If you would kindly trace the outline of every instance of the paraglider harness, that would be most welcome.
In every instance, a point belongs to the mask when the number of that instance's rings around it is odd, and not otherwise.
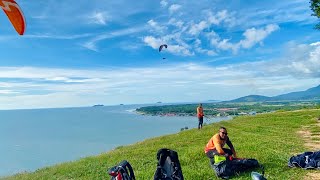
[[[249,171],[253,169],[260,167],[260,165],[256,159],[238,158],[226,158],[226,160],[222,160],[222,161],[211,164],[212,167],[215,172],[216,176],[223,179],[228,179],[232,176],[233,176],[242,172]]]
[[[135,177],[132,166],[130,165],[128,161],[124,160],[117,164],[119,165],[113,167],[108,170],[108,174],[111,176],[111,180],[135,180]]]
[[[179,161],[177,152],[169,149],[163,148],[158,151],[157,156],[158,163],[157,164],[157,168],[154,175],[154,180],[184,180],[181,167]]]

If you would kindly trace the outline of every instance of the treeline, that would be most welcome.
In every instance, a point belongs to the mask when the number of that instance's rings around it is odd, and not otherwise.
[[[289,111],[301,109],[312,108],[319,108],[319,102],[265,102],[261,103],[203,103],[204,113],[209,116],[214,116],[241,115],[250,114],[263,113],[283,110],[284,111]],[[142,107],[135,110],[143,114],[154,115],[168,115],[191,116],[196,116],[196,109],[199,104],[184,104],[182,105],[170,105],[156,106],[152,106]]]

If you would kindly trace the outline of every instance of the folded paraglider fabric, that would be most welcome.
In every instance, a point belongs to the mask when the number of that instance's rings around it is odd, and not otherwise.
[[[234,160],[229,160],[223,161],[217,164],[213,165],[214,170],[217,176],[221,178],[227,179],[239,173],[254,169],[254,168],[258,168],[260,166],[257,160],[255,159],[232,159]]]
[[[289,161],[288,162],[288,166],[291,167],[298,167],[306,169],[320,169],[320,151],[315,151],[317,152],[305,152],[301,154],[299,154],[295,156],[290,157]]]

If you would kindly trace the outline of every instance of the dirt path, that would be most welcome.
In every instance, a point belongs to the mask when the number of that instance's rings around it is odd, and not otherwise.
[[[305,143],[306,144],[304,144],[308,151],[318,151],[320,148],[320,132],[316,133],[311,133],[309,130],[310,126],[303,126],[302,130],[297,132],[300,136],[301,135]],[[303,179],[308,180],[319,180],[320,178],[320,172],[309,172],[305,178]],[[317,123],[315,125],[319,127],[320,129],[320,118],[316,118]]]

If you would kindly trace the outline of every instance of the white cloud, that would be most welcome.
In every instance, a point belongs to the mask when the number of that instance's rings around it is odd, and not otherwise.
[[[311,16],[311,12],[310,9],[309,4],[302,0],[303,1],[273,1],[266,3],[266,6],[257,7],[255,6],[248,6],[244,8],[237,9],[237,25],[241,27],[246,28],[254,26],[259,26],[274,23],[279,24],[292,22],[298,24],[316,24],[316,18]]]
[[[209,24],[205,21],[202,21],[197,24],[192,24],[190,28],[189,33],[192,35],[197,35],[201,32],[206,28],[207,28]]]
[[[185,23],[181,20],[178,20],[174,18],[171,18],[168,23],[169,25],[173,25],[179,28],[182,28]]]
[[[150,27],[157,33],[163,33],[166,29],[166,27],[162,26],[160,26],[157,22],[152,19],[147,22]]]
[[[197,22],[192,21],[190,22],[184,22],[182,19],[170,18],[168,22],[156,22],[153,20],[148,20],[147,24],[155,30],[151,32],[153,39],[152,43],[150,39],[144,39],[144,43],[154,48],[156,47],[155,40],[157,40],[157,45],[164,43],[170,44],[170,48],[168,48],[168,52],[171,52],[177,55],[190,56],[194,55],[197,53],[212,56],[216,55],[222,51],[227,51],[231,50],[233,54],[237,54],[240,49],[249,49],[253,47],[257,44],[262,44],[264,39],[266,39],[270,34],[279,29],[278,24],[270,24],[260,28],[255,28],[255,27],[248,29],[243,32],[243,39],[237,42],[233,42],[231,38],[222,39],[213,29],[216,26],[226,25],[227,27],[231,27],[235,25],[234,13],[230,13],[226,10],[222,10],[214,13],[210,10],[203,10],[204,17]],[[207,43],[201,43],[201,46],[194,44],[189,43],[196,39],[201,39],[205,42],[209,42],[209,49]]]
[[[168,52],[179,55],[187,56],[191,56],[195,54],[189,50],[190,47],[186,45],[180,45],[170,44],[166,50],[161,52],[164,52],[162,53]],[[144,43],[149,46],[153,48],[154,49],[158,49],[160,45],[165,43],[164,41],[158,38],[156,38],[152,36],[147,36],[143,38]]]
[[[173,101],[199,99],[199,97],[225,99],[249,94],[255,91],[266,95],[276,94],[280,92],[311,87],[320,77],[320,55],[319,42],[309,43],[314,36],[311,28],[305,37],[302,32],[296,37],[294,33],[285,35],[285,40],[293,37],[309,44],[298,44],[292,43],[285,47],[287,51],[282,57],[257,63],[238,64],[221,67],[222,61],[227,61],[232,65],[231,59],[236,59],[228,51],[235,53],[245,49],[251,49],[263,44],[274,33],[278,30],[280,25],[284,29],[281,33],[292,27],[289,23],[293,22],[297,25],[304,23],[308,26],[317,21],[315,17],[310,16],[309,4],[302,0],[286,1],[260,1],[256,3],[232,3],[225,1],[200,0],[196,1],[174,1],[162,0],[155,2],[148,0],[137,1],[133,5],[124,0],[95,0],[91,2],[80,0],[75,3],[68,0],[57,3],[51,0],[34,3],[25,3],[26,15],[30,17],[27,34],[21,37],[0,35],[1,48],[21,48],[21,43],[38,44],[39,38],[47,50],[57,44],[63,46],[73,42],[77,43],[90,50],[99,51],[104,43],[98,43],[114,38],[124,39],[135,44],[120,47],[137,49],[143,45],[149,46],[157,51],[161,43],[167,43],[169,47],[162,52],[165,57],[169,53],[183,57],[175,57],[155,67],[135,68],[112,68],[87,70],[25,67],[0,67],[0,109],[8,104],[27,107],[53,105],[51,106],[88,104],[100,100],[109,103],[118,103],[120,99],[124,102],[140,102],[138,98],[142,97],[142,101],[149,102],[154,98],[162,96]],[[284,50],[271,47],[258,47],[264,50],[268,48],[269,52],[263,55],[269,57]],[[241,54],[236,62],[242,61],[246,55],[254,60],[256,54],[247,51]],[[168,64],[175,60],[182,62],[194,61],[201,64]],[[281,38],[270,43],[278,48],[284,39]],[[93,65],[107,66],[106,62],[95,60]],[[58,59],[59,51],[53,50],[51,59]],[[220,66],[211,67],[203,61],[213,62],[219,59],[218,63],[211,63]],[[42,62],[31,62],[40,66],[50,62],[49,59]],[[57,61],[56,65],[60,66],[71,65]],[[75,40],[60,43],[51,40]],[[7,27],[12,29],[12,26],[0,28],[5,32]],[[185,57],[193,55],[205,55],[198,57]],[[2,57],[2,63],[10,61]],[[305,31],[307,26],[298,26]],[[110,43],[125,43],[110,40]],[[129,60],[126,65],[136,63]],[[220,55],[209,59],[206,55],[211,56]],[[37,56],[42,54],[39,47]],[[29,62],[24,58],[23,65]],[[20,62],[15,58],[15,65]],[[32,54],[25,57],[34,58]],[[36,8],[40,11],[29,11]],[[154,60],[146,62],[152,64]],[[104,27],[109,24],[113,26]],[[135,55],[139,54],[138,49]],[[136,43],[137,39],[141,41]]]
[[[219,49],[224,50],[232,50],[232,52],[236,54],[239,50],[241,48],[247,49],[251,48],[257,44],[263,42],[263,40],[273,32],[279,29],[279,26],[274,24],[269,24],[271,25],[267,25],[265,28],[255,29],[257,28],[252,28],[248,29],[243,33],[244,39],[240,40],[239,42],[235,43],[230,42],[230,39],[222,39],[216,34],[214,34],[208,37],[212,37],[211,41],[210,41],[213,46]]]
[[[97,51],[98,53],[98,49],[97,44],[98,42],[103,40],[112,38],[117,37],[124,36],[137,33],[142,31],[146,29],[143,25],[142,27],[137,26],[137,27],[130,28],[118,30],[118,31],[107,32],[102,34],[97,35],[93,38],[86,42],[81,44],[81,46],[88,49],[93,51]]]
[[[241,65],[237,65],[237,68],[242,69],[246,71],[255,72],[259,76],[263,75],[263,77],[291,77],[295,79],[313,79],[315,80],[320,78],[320,44],[314,45],[318,43],[304,44],[297,44],[293,42],[289,42],[287,46],[284,47],[284,52],[285,52],[283,56],[273,60],[264,61],[253,63],[246,63]]]
[[[46,15],[35,15],[30,18],[33,18],[39,20],[44,20],[48,18],[48,16]]]
[[[216,56],[217,54],[215,51],[211,50],[205,49],[198,47],[197,49],[196,47],[196,52],[203,54],[205,54],[209,56]]]
[[[160,40],[155,38],[156,37],[149,36],[147,36],[143,38],[144,43],[145,43],[150,46],[154,49],[158,49],[161,44],[162,44],[164,43]]]
[[[215,51],[211,50],[205,49],[199,47],[195,49],[197,53],[209,55],[207,56],[214,56],[218,55]]]
[[[247,29],[243,34],[245,38],[245,39],[240,41],[239,45],[246,49],[250,48],[256,44],[260,42],[266,38],[269,35],[273,32],[279,29],[279,26],[274,24],[269,24],[271,25],[267,25],[265,28],[261,29],[251,28],[252,29]]]
[[[19,93],[11,90],[0,90],[0,95],[13,94],[17,94]]]
[[[181,5],[177,4],[173,4],[169,7],[169,11],[170,13],[171,14],[177,11],[181,8]]]
[[[131,103],[126,99],[122,98],[130,96],[137,103],[139,99],[146,102],[154,97],[159,97],[158,93],[165,92],[172,87],[178,88],[174,92],[171,90],[174,94],[185,91],[185,88],[192,88],[198,80],[198,77],[188,75],[196,73],[202,76],[201,70],[207,73],[215,69],[190,64],[185,65],[177,65],[172,67],[144,68],[127,68],[115,69],[93,70],[56,69],[46,68],[47,69],[29,67],[19,68],[0,68],[1,72],[0,77],[5,78],[21,78],[25,82],[13,82],[10,86],[10,80],[7,82],[9,86],[1,92],[18,92],[14,97],[8,96],[7,98],[1,96],[0,108],[6,108],[6,103],[9,99],[13,102],[26,102],[24,103],[13,103],[14,108],[24,108],[68,106],[78,106],[90,104],[94,104],[98,101],[109,102],[116,104],[122,102]],[[68,80],[78,78],[88,79],[97,79],[100,81],[83,81],[75,84]],[[48,93],[34,94],[31,92],[40,90]],[[222,75],[209,75],[207,80]],[[182,81],[185,86],[178,86]],[[144,96],[145,99],[141,99],[140,94]],[[58,81],[65,83],[54,83]],[[136,99],[132,97],[137,97]]]
[[[239,48],[239,44],[235,43],[235,44],[229,42],[229,39],[226,39],[220,40],[220,38],[215,38],[211,40],[211,44],[218,49],[225,50],[225,51],[228,50],[232,50],[232,52],[236,54],[238,52]]]
[[[195,43],[194,44],[196,52],[203,54],[205,54],[209,56],[214,56],[218,54],[213,50],[203,49],[201,46],[202,43],[200,39],[196,39]]]
[[[212,67],[204,65],[190,63],[172,64],[163,65],[155,67],[133,68],[121,68],[85,69],[69,69],[26,67],[0,67],[0,77],[2,80],[0,94],[0,109],[13,108],[27,108],[48,107],[71,106],[84,106],[99,103],[111,104],[128,103],[145,103],[156,102],[157,96],[171,102],[188,101],[197,101],[203,97],[203,99],[220,99],[222,100],[231,99],[250,94],[275,95],[292,91],[306,89],[316,85],[320,75],[319,69],[320,65],[320,47],[308,45],[290,45],[289,54],[293,51],[298,52],[289,57],[285,57],[281,60],[269,61]],[[179,46],[173,46],[173,50],[188,54],[187,49]],[[145,37],[146,41],[155,44],[157,40],[152,37]],[[308,54],[307,58],[302,58],[304,54]],[[201,42],[195,42],[200,46]]]
[[[93,14],[88,17],[89,23],[92,23],[102,25],[106,25],[108,18],[109,18],[106,12],[94,12]]]
[[[152,19],[148,21],[148,24],[152,27],[157,27],[158,24],[153,20]]]
[[[320,42],[315,42],[310,44],[312,46],[319,46],[320,44]]]
[[[160,3],[162,7],[166,7],[168,4],[169,3],[165,0],[161,0]]]
[[[88,42],[82,44],[81,46],[89,50],[91,50],[97,52],[98,52],[98,47],[96,46],[96,42],[98,41],[93,40],[92,41],[88,41]]]
[[[235,23],[236,19],[232,16],[235,16],[231,13],[230,13],[226,10],[220,10],[222,11],[218,11],[214,16],[212,12],[213,11],[208,11],[207,14],[208,18],[208,22],[211,24],[218,25],[222,23],[223,22],[225,22],[227,25],[232,27],[233,26],[237,23]]]
[[[235,23],[235,18],[233,18],[232,14],[231,14],[226,10],[219,11],[215,14],[213,14],[213,12],[209,10],[204,11],[206,12],[205,15],[204,20],[202,20],[198,23],[191,23],[190,27],[189,32],[191,35],[197,35],[201,32],[207,28],[209,28],[213,25],[219,25],[223,22],[228,26],[232,27]]]
[[[173,53],[176,54],[186,56],[191,56],[195,54],[189,50],[188,47],[183,46],[179,45],[170,45],[170,48],[168,48],[168,51]]]
[[[80,34],[64,35],[47,34],[30,34],[24,35],[24,38],[28,38],[43,39],[54,39],[69,40],[80,39],[90,37],[94,35],[93,33],[83,33],[85,34]]]
[[[306,77],[315,77],[319,78],[320,76],[320,44],[316,43],[312,43],[311,45],[303,44],[297,45],[293,44],[289,45],[290,53],[289,55],[288,53],[287,61],[284,62],[287,63],[287,68],[284,67],[283,70],[292,74],[296,76],[301,78]]]

